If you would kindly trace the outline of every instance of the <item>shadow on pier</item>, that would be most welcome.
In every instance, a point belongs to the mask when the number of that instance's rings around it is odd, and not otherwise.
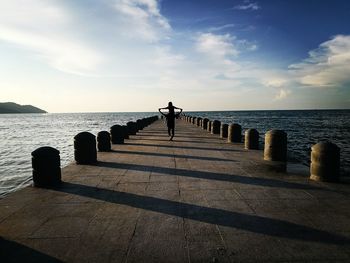
[[[167,157],[178,158],[193,159],[207,161],[216,161],[231,162],[235,162],[234,160],[218,158],[214,157],[200,156],[186,155],[172,154],[158,153],[154,152],[150,152],[130,151],[117,150],[113,150],[110,152],[121,154],[139,155],[150,156]]]
[[[38,251],[34,249],[21,244],[14,241],[7,240],[1,237],[0,238],[0,256],[1,262],[18,262],[35,263],[39,262],[56,263],[63,262],[53,257]]]
[[[194,150],[213,151],[232,152],[239,152],[240,150],[231,149],[221,148],[200,147],[194,146],[177,146],[172,144],[168,145],[141,143],[124,143],[124,145],[137,146],[153,147],[168,148],[183,149],[190,150]]]
[[[282,188],[310,190],[310,189],[317,190],[323,190],[327,191],[328,189],[293,182],[283,181],[278,180],[269,178],[253,177],[244,176],[232,174],[219,173],[215,173],[206,171],[201,171],[189,170],[177,168],[160,167],[148,165],[122,163],[108,162],[101,161],[97,163],[98,166],[112,168],[121,169],[125,169],[139,171],[150,171],[163,174],[188,177],[199,179],[213,180],[238,183],[250,185],[271,187]]]
[[[245,214],[226,210],[185,203],[153,197],[124,192],[115,191],[79,184],[64,182],[61,187],[54,190],[67,193],[91,198],[117,204],[121,204],[133,207],[157,212],[216,225],[229,227],[249,231],[255,233],[284,238],[323,243],[342,245],[348,245],[350,240],[342,236],[289,222],[277,219],[273,219],[261,216]]]

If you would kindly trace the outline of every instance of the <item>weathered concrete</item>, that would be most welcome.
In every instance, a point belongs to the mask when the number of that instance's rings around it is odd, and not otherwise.
[[[247,129],[245,132],[245,142],[244,140],[245,145],[245,149],[259,149],[259,132],[255,129]]]
[[[204,118],[203,121],[202,129],[207,130],[208,126],[209,119],[208,118]]]
[[[232,124],[230,124],[228,128],[228,134],[227,141],[232,143],[232,142],[236,143],[240,143],[242,139],[242,130],[241,125],[234,123]]]
[[[111,137],[109,132],[107,131],[102,131],[97,134],[97,147],[99,151],[103,152],[107,152],[111,151]]]
[[[336,182],[339,180],[340,168],[340,149],[334,144],[330,142],[320,142],[311,147],[311,154],[310,179],[319,181]]]
[[[144,129],[121,145],[112,145],[112,152],[99,152],[97,165],[70,165],[62,169],[62,187],[54,189],[27,187],[0,200],[0,262],[224,262],[350,262],[350,193],[349,184],[330,183],[310,181],[308,168],[288,163],[288,173],[275,173],[266,168],[262,151],[245,151],[242,143],[228,143],[224,140],[184,121],[177,121],[175,141],[169,141],[164,121],[158,121]]]
[[[222,123],[220,129],[220,137],[223,138],[227,138],[228,136],[228,124]]]
[[[47,147],[41,147],[37,149],[31,153],[32,157],[32,163],[33,183],[35,186],[44,187],[54,186],[61,183],[61,173],[60,156],[60,152],[56,149],[51,147],[45,146]]]
[[[114,125],[110,128],[111,140],[113,144],[122,144],[124,143],[125,133],[126,129],[121,125]],[[136,135],[137,129],[137,125],[135,124],[134,128],[136,129],[135,133]]]
[[[286,162],[287,160],[287,135],[284,131],[280,130],[271,130],[267,132],[266,131],[265,137],[264,158],[265,160],[272,161]]]
[[[217,120],[214,120],[212,123],[211,129],[211,133],[214,134],[220,134],[220,130],[221,122]]]
[[[74,157],[77,164],[92,164],[96,162],[97,158],[96,141],[96,136],[88,132],[82,132],[77,134],[74,138]]]

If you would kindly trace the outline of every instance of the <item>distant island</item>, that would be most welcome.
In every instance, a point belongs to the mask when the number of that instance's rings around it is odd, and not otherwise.
[[[6,102],[4,103],[0,103],[0,114],[15,113],[47,113],[47,112],[39,108],[35,107],[31,105],[21,105],[11,102]]]

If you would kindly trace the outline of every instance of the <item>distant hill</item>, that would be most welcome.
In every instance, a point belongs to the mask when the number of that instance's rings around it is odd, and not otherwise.
[[[47,113],[47,112],[43,110],[38,108],[31,105],[21,105],[11,102],[7,102],[5,103],[0,103],[0,114],[11,113]]]

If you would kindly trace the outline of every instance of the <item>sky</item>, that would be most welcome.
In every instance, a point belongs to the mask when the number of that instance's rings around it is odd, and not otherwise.
[[[159,0],[0,0],[0,102],[12,101],[22,104],[31,104],[51,112],[101,112],[154,111],[171,101],[186,111],[292,109],[323,109],[350,108],[350,1],[342,0]]]

